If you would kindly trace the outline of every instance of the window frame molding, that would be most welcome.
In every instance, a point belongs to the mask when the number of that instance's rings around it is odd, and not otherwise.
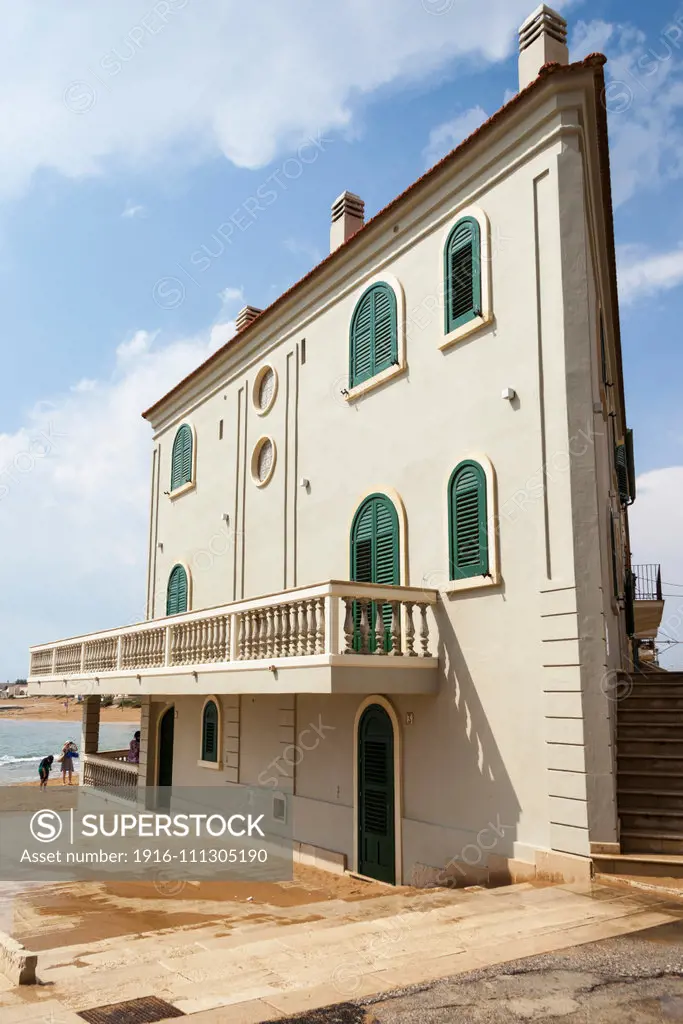
[[[252,404],[257,415],[263,417],[267,415],[272,409],[277,398],[279,382],[278,372],[271,363],[266,362],[261,367],[255,377],[252,392]],[[263,409],[259,404],[259,394],[261,385],[263,380],[269,371],[273,374],[274,381],[272,394],[268,405]]]
[[[485,478],[487,513],[487,540],[490,577],[479,576],[467,577],[457,580],[449,580],[438,588],[442,594],[456,594],[462,591],[477,590],[499,586],[502,581],[500,566],[500,545],[496,470],[488,456],[480,452],[470,452],[462,455],[454,464],[448,473],[445,483],[445,533],[447,545],[447,575],[450,576],[451,547],[450,543],[451,517],[451,508],[449,498],[450,483],[457,468],[464,462],[474,462],[481,466]]]
[[[199,721],[199,757],[197,761],[197,767],[217,771],[222,770],[224,766],[222,758],[223,726],[223,716],[221,703],[217,695],[208,695],[205,699],[201,711]],[[207,705],[212,702],[217,710],[217,757],[216,761],[207,761],[202,758],[204,746],[204,716]]]
[[[164,618],[175,618],[177,615],[186,614],[192,611],[192,576],[189,567],[185,562],[179,560],[173,562],[171,568],[166,577],[166,585],[164,593],[165,601],[165,605]],[[187,586],[187,607],[185,612],[169,613],[166,611],[168,604],[168,592],[171,576],[176,567],[181,567],[185,571]]]
[[[362,383],[348,388],[348,393],[344,396],[346,403],[351,403],[356,399],[404,373],[408,370],[406,352],[406,319],[404,290],[399,280],[392,273],[380,273],[365,281],[361,287],[355,290],[352,297],[352,306],[348,329],[347,354],[350,370],[351,352],[351,327],[358,305],[368,290],[375,285],[382,284],[386,285],[393,291],[396,304],[397,363],[386,368]],[[350,384],[350,373],[347,372],[347,385]]]
[[[173,448],[178,434],[182,427],[186,426],[190,429],[192,445],[191,472],[191,479],[178,487],[169,491],[169,500],[173,501],[177,498],[195,489],[196,485],[197,436],[194,424],[188,420],[183,420],[178,426],[174,434],[173,440],[171,444],[171,461],[169,487],[170,489],[173,473]]]
[[[277,458],[277,447],[273,435],[264,434],[259,438],[254,446],[250,462],[250,473],[252,480],[256,487],[263,488],[267,486],[271,481],[276,468]],[[262,480],[259,479],[258,472],[258,464],[260,453],[266,442],[270,442],[273,454],[272,462],[267,476]]]
[[[494,319],[492,304],[492,268],[490,223],[487,214],[477,205],[470,205],[460,209],[450,218],[441,235],[441,244],[439,250],[439,278],[441,282],[443,315],[443,338],[438,347],[443,352],[460,341],[493,323]],[[448,243],[452,233],[459,222],[467,217],[475,220],[479,226],[480,248],[479,260],[480,268],[481,314],[472,318],[449,332],[446,327],[447,321],[446,252]]]

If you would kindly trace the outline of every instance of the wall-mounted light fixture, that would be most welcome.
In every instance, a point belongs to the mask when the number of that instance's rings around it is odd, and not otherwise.
[[[230,517],[228,513],[223,513],[222,518],[222,519],[228,526],[230,519]]]
[[[517,397],[517,392],[513,389],[508,387],[503,389],[501,393],[501,397],[503,400],[512,401]]]

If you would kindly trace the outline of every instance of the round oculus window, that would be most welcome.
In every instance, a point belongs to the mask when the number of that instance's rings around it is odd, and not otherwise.
[[[253,403],[259,415],[265,415],[271,408],[276,398],[278,385],[278,380],[276,371],[271,366],[267,365],[262,367],[257,376],[254,383],[253,394]]]
[[[257,486],[261,487],[268,483],[273,473],[275,466],[276,452],[274,443],[270,437],[264,437],[257,444],[253,452],[251,469],[252,473],[252,477]]]

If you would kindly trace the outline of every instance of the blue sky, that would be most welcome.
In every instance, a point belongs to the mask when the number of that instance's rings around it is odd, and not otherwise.
[[[4,383],[0,420],[0,515],[5,583],[0,608],[4,628],[0,678],[25,675],[27,644],[139,619],[144,611],[145,543],[150,437],[139,413],[232,333],[234,315],[245,301],[263,308],[329,250],[329,204],[344,188],[360,193],[371,216],[502,104],[517,88],[516,28],[534,6],[532,0],[341,0],[332,10],[311,0],[262,2],[256,10],[232,0],[122,0],[109,12],[80,0],[50,10],[32,0],[17,5],[1,0],[7,45],[0,113],[0,298]],[[668,633],[683,640],[683,551],[678,510],[683,500],[683,424],[681,414],[683,283],[683,7],[600,0],[558,5],[569,21],[573,58],[600,49],[610,57],[610,118],[628,415],[635,432],[640,495],[631,515],[634,560],[662,562],[668,586]],[[253,199],[267,189],[276,198],[257,211]]]

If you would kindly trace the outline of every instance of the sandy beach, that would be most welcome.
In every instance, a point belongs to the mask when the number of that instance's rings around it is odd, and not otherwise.
[[[56,697],[25,697],[0,700],[0,718],[42,721],[69,721],[80,724],[82,711],[82,705],[70,698],[66,709],[64,700]],[[112,707],[101,708],[100,721],[107,723],[138,723],[140,719],[140,708],[123,707]]]

